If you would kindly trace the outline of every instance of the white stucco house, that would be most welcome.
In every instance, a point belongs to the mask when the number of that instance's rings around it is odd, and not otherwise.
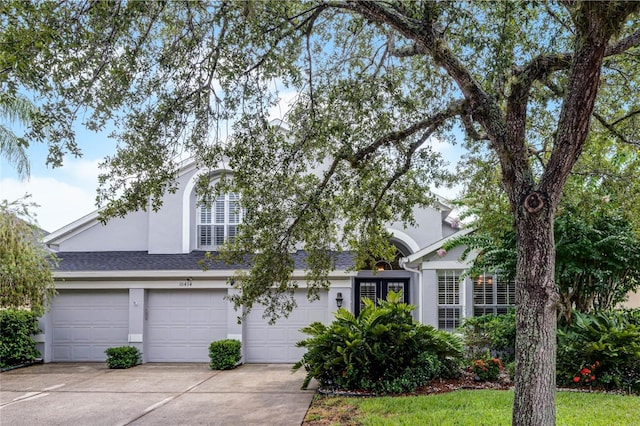
[[[58,294],[51,303],[51,309],[41,320],[40,349],[46,362],[61,361],[104,361],[106,347],[135,344],[142,352],[144,362],[208,362],[208,345],[214,340],[233,338],[242,340],[243,362],[296,362],[304,351],[294,345],[304,337],[298,330],[314,321],[330,322],[339,304],[357,313],[361,297],[384,298],[388,290],[403,290],[405,300],[417,306],[415,320],[443,329],[455,329],[461,317],[491,312],[505,312],[513,302],[514,286],[494,276],[484,276],[473,280],[461,277],[466,265],[458,261],[460,252],[437,252],[448,239],[470,231],[458,228],[457,221],[449,217],[451,209],[443,200],[438,207],[415,211],[417,227],[408,228],[392,223],[387,227],[400,254],[396,262],[380,262],[377,274],[370,271],[351,271],[351,257],[348,253],[339,257],[336,270],[330,275],[331,286],[313,303],[306,299],[304,262],[305,252],[295,253],[296,265],[294,277],[301,287],[297,294],[298,308],[288,317],[271,326],[262,316],[263,311],[256,306],[240,326],[237,321],[238,314],[224,296],[236,290],[226,284],[236,269],[216,264],[204,271],[198,262],[206,251],[215,251],[218,244],[233,236],[242,217],[235,208],[236,194],[220,196],[211,208],[201,208],[194,192],[198,171],[192,162],[181,168],[177,192],[166,195],[161,211],[134,212],[124,218],[112,219],[105,226],[98,221],[98,212],[86,216],[46,236],[44,241],[61,259],[55,275]],[[214,170],[209,174],[214,181],[223,170]]]

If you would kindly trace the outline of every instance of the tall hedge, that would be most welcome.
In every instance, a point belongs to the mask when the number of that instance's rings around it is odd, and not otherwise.
[[[41,355],[36,348],[36,342],[32,336],[39,333],[38,320],[35,314],[30,311],[8,309],[6,310],[0,310],[0,368],[4,368],[19,365],[33,361]]]

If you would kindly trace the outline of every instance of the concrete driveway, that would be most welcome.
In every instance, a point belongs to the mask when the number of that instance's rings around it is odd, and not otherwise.
[[[0,424],[5,425],[271,425],[301,425],[316,389],[301,391],[300,387],[304,378],[304,370],[291,375],[290,365],[270,364],[247,364],[230,371],[211,371],[206,364],[143,364],[127,370],[110,370],[102,363],[54,363],[34,366],[0,373]]]

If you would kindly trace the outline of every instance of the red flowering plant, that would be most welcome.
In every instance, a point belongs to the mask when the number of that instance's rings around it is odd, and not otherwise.
[[[474,379],[477,381],[492,381],[497,379],[500,373],[504,367],[501,359],[488,357],[483,359],[477,359],[473,361],[471,367],[470,365],[469,371],[475,375]]]
[[[586,386],[584,385],[591,386],[596,380],[596,376],[594,373],[595,369],[600,366],[600,362],[595,360],[595,363],[588,366],[582,368],[574,375],[573,379],[573,383],[579,386]]]

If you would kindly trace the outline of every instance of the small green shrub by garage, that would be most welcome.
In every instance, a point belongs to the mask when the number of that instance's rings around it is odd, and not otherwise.
[[[241,342],[234,339],[224,339],[218,341],[212,342],[209,347],[210,368],[214,370],[224,370],[233,369],[240,362],[241,356]]]
[[[0,368],[16,366],[32,362],[41,355],[36,348],[36,343],[32,336],[39,333],[38,324],[38,319],[31,311],[7,309],[8,310],[0,310]]]
[[[138,349],[132,346],[123,346],[119,347],[112,347],[105,350],[107,357],[106,362],[109,369],[124,369],[132,367],[140,363],[141,361],[141,355]]]

